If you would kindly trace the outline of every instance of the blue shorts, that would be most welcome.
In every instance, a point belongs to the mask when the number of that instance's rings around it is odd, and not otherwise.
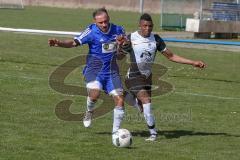
[[[112,95],[122,95],[123,91],[122,82],[121,84],[121,79],[120,75],[116,72],[115,73],[107,74],[98,74],[90,73],[86,74],[86,72],[84,75],[86,83],[87,83],[86,86],[88,89],[95,89],[104,90],[107,94]]]

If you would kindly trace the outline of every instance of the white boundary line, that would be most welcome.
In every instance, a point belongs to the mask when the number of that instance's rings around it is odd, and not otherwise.
[[[74,32],[60,31],[48,30],[44,30],[28,29],[18,29],[12,28],[0,27],[0,31],[13,32],[29,33],[34,33],[45,34],[49,34],[64,35],[70,35],[75,36],[80,34],[80,32]]]
[[[49,79],[35,77],[23,76],[19,76],[13,75],[15,76],[11,75],[3,74],[2,75],[0,74],[1,75],[0,80],[4,80],[6,78],[17,78],[15,79],[19,78],[18,79],[33,80],[47,80]]]
[[[174,91],[173,93],[184,95],[189,95],[196,96],[207,97],[220,99],[231,100],[240,100],[240,96],[239,98],[237,97],[229,97],[219,96],[204,94],[195,93],[187,92],[180,92]]]

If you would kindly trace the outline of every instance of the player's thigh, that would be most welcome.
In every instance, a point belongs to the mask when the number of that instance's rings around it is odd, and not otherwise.
[[[146,84],[145,79],[143,76],[135,76],[133,77],[129,77],[125,79],[125,85],[128,90],[134,95],[137,96],[137,94],[140,90],[144,89]]]
[[[151,87],[152,83],[151,76],[147,77],[142,75],[141,76],[137,76],[131,77],[125,79],[125,84],[128,90],[137,97],[141,100],[146,101],[145,99],[149,99],[150,96],[151,98]]]
[[[120,76],[118,74],[115,74],[111,75],[108,79],[106,83],[106,89],[109,95],[114,96],[122,96],[123,94],[123,89]]]

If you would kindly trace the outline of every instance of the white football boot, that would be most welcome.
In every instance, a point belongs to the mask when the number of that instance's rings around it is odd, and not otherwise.
[[[157,135],[153,134],[148,138],[144,140],[147,141],[156,141],[157,139]]]
[[[92,117],[93,113],[92,111],[86,111],[85,115],[83,119],[84,128],[85,127],[87,128],[91,126]]]

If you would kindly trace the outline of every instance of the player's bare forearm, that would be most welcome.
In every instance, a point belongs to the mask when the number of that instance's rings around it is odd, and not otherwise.
[[[51,48],[52,46],[57,47],[70,48],[78,46],[77,45],[74,40],[62,40],[54,39],[50,39],[49,38],[48,43]]]
[[[174,62],[184,64],[188,64],[192,65],[194,62],[192,60],[176,55],[174,54],[168,59]]]
[[[182,57],[177,55],[173,53],[168,49],[167,50],[163,52],[164,56],[165,56],[171,61],[178,63],[191,65],[195,67],[202,68],[203,68],[207,65],[203,62],[201,61],[196,61]]]

